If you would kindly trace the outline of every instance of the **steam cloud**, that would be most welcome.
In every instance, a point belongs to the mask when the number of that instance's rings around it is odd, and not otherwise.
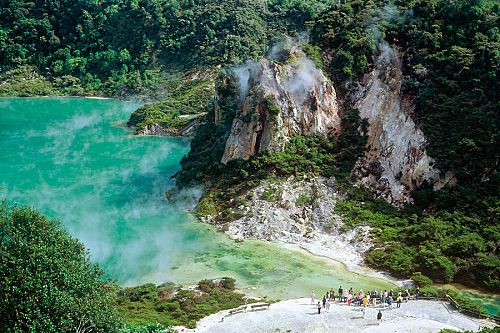
[[[378,50],[380,54],[378,59],[378,63],[382,65],[387,65],[391,63],[399,64],[400,60],[396,55],[394,48],[390,46],[388,42],[382,37],[382,34],[377,26],[377,23],[382,20],[389,22],[399,21],[403,19],[403,17],[397,8],[394,4],[389,3],[382,7],[378,9],[377,13],[369,20],[366,23],[367,27],[371,32],[375,40]]]
[[[232,69],[233,74],[236,76],[237,80],[239,95],[240,101],[248,94],[249,86],[249,82],[250,78],[254,75],[258,67],[258,63],[248,60],[245,63]]]
[[[170,279],[171,268],[183,254],[196,250],[196,245],[186,242],[184,226],[190,218],[177,206],[191,204],[189,195],[199,195],[199,189],[188,192],[178,201],[167,203],[164,198],[165,191],[174,186],[174,181],[167,177],[178,169],[178,161],[188,148],[182,141],[172,139],[142,138],[126,138],[123,128],[110,128],[111,124],[126,118],[139,105],[132,103],[100,102],[92,101],[92,105],[75,103],[70,113],[53,117],[46,116],[42,119],[49,119],[29,129],[22,128],[11,136],[25,146],[17,156],[17,164],[9,163],[2,173],[5,177],[0,183],[5,196],[11,201],[31,205],[53,218],[60,219],[70,234],[76,237],[90,250],[91,258],[101,263],[110,276],[127,285],[145,282],[163,282]],[[64,99],[52,103],[66,103]]]
[[[296,101],[300,104],[305,100],[312,89],[317,88],[321,71],[315,66],[314,62],[307,58],[300,50],[297,54],[300,55],[291,65],[293,69],[291,76],[287,76],[282,84],[286,91],[293,95]],[[272,61],[279,62],[286,61],[290,52],[295,48],[299,49],[303,45],[309,41],[309,35],[306,31],[294,37],[287,37],[271,46],[267,56],[267,61]],[[237,80],[240,100],[246,97],[249,91],[249,88],[252,83],[251,81],[261,79],[257,77],[260,66],[258,62],[247,60],[245,63],[232,69],[232,72],[235,76]]]

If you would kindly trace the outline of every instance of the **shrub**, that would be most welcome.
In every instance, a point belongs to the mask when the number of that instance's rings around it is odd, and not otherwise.
[[[135,290],[152,290],[150,285],[127,288],[117,293],[116,305],[120,313],[128,324],[141,326],[154,322],[164,325],[181,325],[194,328],[197,321],[206,316],[222,310],[237,307],[245,303],[244,295],[234,291],[235,287],[235,280],[231,278],[225,277],[218,283],[208,280],[203,280],[198,283],[201,293],[191,290],[178,289],[176,293],[166,294],[160,299],[159,294],[163,291],[161,286],[156,287],[154,293],[156,293],[155,297],[145,297],[137,299],[135,296]]]
[[[235,288],[235,284],[236,280],[232,278],[228,277],[223,277],[221,281],[221,287],[230,290],[234,290]]]
[[[29,208],[8,207],[5,201],[0,207],[0,296],[0,308],[2,331],[7,333],[22,332],[75,332],[78,327],[107,332],[114,332],[121,324],[112,305],[113,286],[104,279],[102,270],[97,265],[90,262],[89,255],[82,244],[61,229],[58,221],[50,220],[41,214]]]
[[[172,333],[177,332],[170,327],[165,327],[164,325],[158,324],[148,324],[144,326],[138,326],[128,325],[125,327],[119,330],[119,333]]]
[[[432,285],[432,280],[420,272],[415,272],[411,277],[411,278],[415,284],[416,285],[422,288],[423,287],[427,287],[431,285]]]

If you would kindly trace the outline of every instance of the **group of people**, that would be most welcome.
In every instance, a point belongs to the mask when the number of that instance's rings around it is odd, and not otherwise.
[[[384,309],[387,305],[390,309],[395,302],[397,304],[397,308],[401,308],[401,303],[405,300],[408,302],[410,295],[408,288],[403,291],[399,290],[396,293],[392,288],[389,292],[386,290],[380,292],[374,289],[365,293],[362,289],[355,293],[352,287],[348,290],[344,289],[340,286],[337,292],[337,294],[333,288],[331,290],[326,292],[322,299],[317,299],[314,290],[311,295],[311,304],[316,305],[319,315],[322,309],[329,310],[330,306],[330,302],[339,302],[363,306],[363,310],[370,305],[376,306],[378,300]],[[416,298],[420,298],[420,292],[417,286],[416,293]]]

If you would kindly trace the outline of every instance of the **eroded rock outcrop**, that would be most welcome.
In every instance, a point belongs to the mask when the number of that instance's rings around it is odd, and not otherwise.
[[[340,130],[340,120],[334,87],[321,70],[317,69],[312,61],[308,59],[299,47],[293,46],[280,61],[264,59],[256,63],[250,62],[234,71],[239,78],[240,94],[239,108],[232,124],[231,130],[222,159],[224,164],[233,159],[246,159],[261,152],[268,151],[275,152],[283,149],[288,139],[296,135],[307,135],[333,133],[337,134]]]
[[[364,77],[363,81],[351,97],[362,118],[367,118],[369,122],[368,142],[366,154],[358,161],[354,171],[362,184],[371,189],[390,203],[400,206],[410,201],[410,192],[426,181],[435,184],[439,178],[439,171],[434,166],[434,160],[426,154],[426,148],[427,142],[422,131],[412,118],[416,106],[411,98],[402,94],[401,89],[403,77],[400,60],[396,51],[387,45],[383,45],[381,55],[374,69]]]
[[[347,231],[343,230],[343,220],[337,212],[335,207],[338,201],[345,199],[337,189],[334,178],[317,177],[301,179],[290,177],[286,179],[272,180],[264,180],[254,188],[236,198],[231,199],[224,211],[212,216],[201,216],[202,221],[215,225],[233,239],[238,240],[264,240],[272,242],[282,242],[296,245],[314,254],[340,261],[353,270],[360,271],[363,265],[364,255],[371,245],[370,226],[360,226]],[[227,220],[228,216],[235,217]]]

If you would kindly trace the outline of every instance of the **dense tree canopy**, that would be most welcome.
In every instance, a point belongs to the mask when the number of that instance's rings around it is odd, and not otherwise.
[[[405,275],[413,271],[421,271],[439,281],[459,281],[475,285],[479,284],[495,289],[500,288],[499,251],[498,201],[500,184],[498,171],[500,111],[498,69],[500,61],[500,35],[498,20],[499,2],[486,0],[435,1],[407,1],[351,0],[330,8],[320,15],[313,29],[313,40],[322,48],[330,75],[339,83],[360,78],[370,69],[380,53],[380,44],[386,42],[398,51],[402,58],[404,77],[403,88],[405,93],[415,97],[417,109],[414,119],[420,124],[428,142],[428,152],[437,162],[437,167],[444,171],[452,171],[459,184],[455,186],[449,186],[437,192],[425,186],[414,193],[415,206],[402,213],[375,202],[367,206],[359,203],[373,200],[364,196],[358,198],[354,195],[351,200],[339,206],[348,224],[372,224],[378,242],[367,259],[372,265],[391,270],[397,274]]]
[[[273,38],[287,32],[304,30],[306,21],[311,19],[321,8],[322,0],[299,1],[293,0],[254,1],[248,0],[213,1],[209,0],[152,0],[117,1],[80,0],[42,1],[2,0],[0,10],[0,66],[2,72],[22,65],[30,65],[62,87],[72,85],[84,88],[74,92],[95,91],[109,94],[124,93],[140,93],[158,84],[159,76],[152,69],[161,66],[188,68],[205,65],[232,64],[263,55]]]
[[[0,295],[0,320],[3,332],[9,333],[20,332],[81,332],[85,329],[92,329],[92,332],[115,332],[119,327],[120,322],[111,304],[112,286],[103,279],[103,273],[97,265],[90,262],[89,257],[82,244],[60,228],[59,222],[50,220],[39,213],[29,208],[8,207],[5,201],[0,207]]]

